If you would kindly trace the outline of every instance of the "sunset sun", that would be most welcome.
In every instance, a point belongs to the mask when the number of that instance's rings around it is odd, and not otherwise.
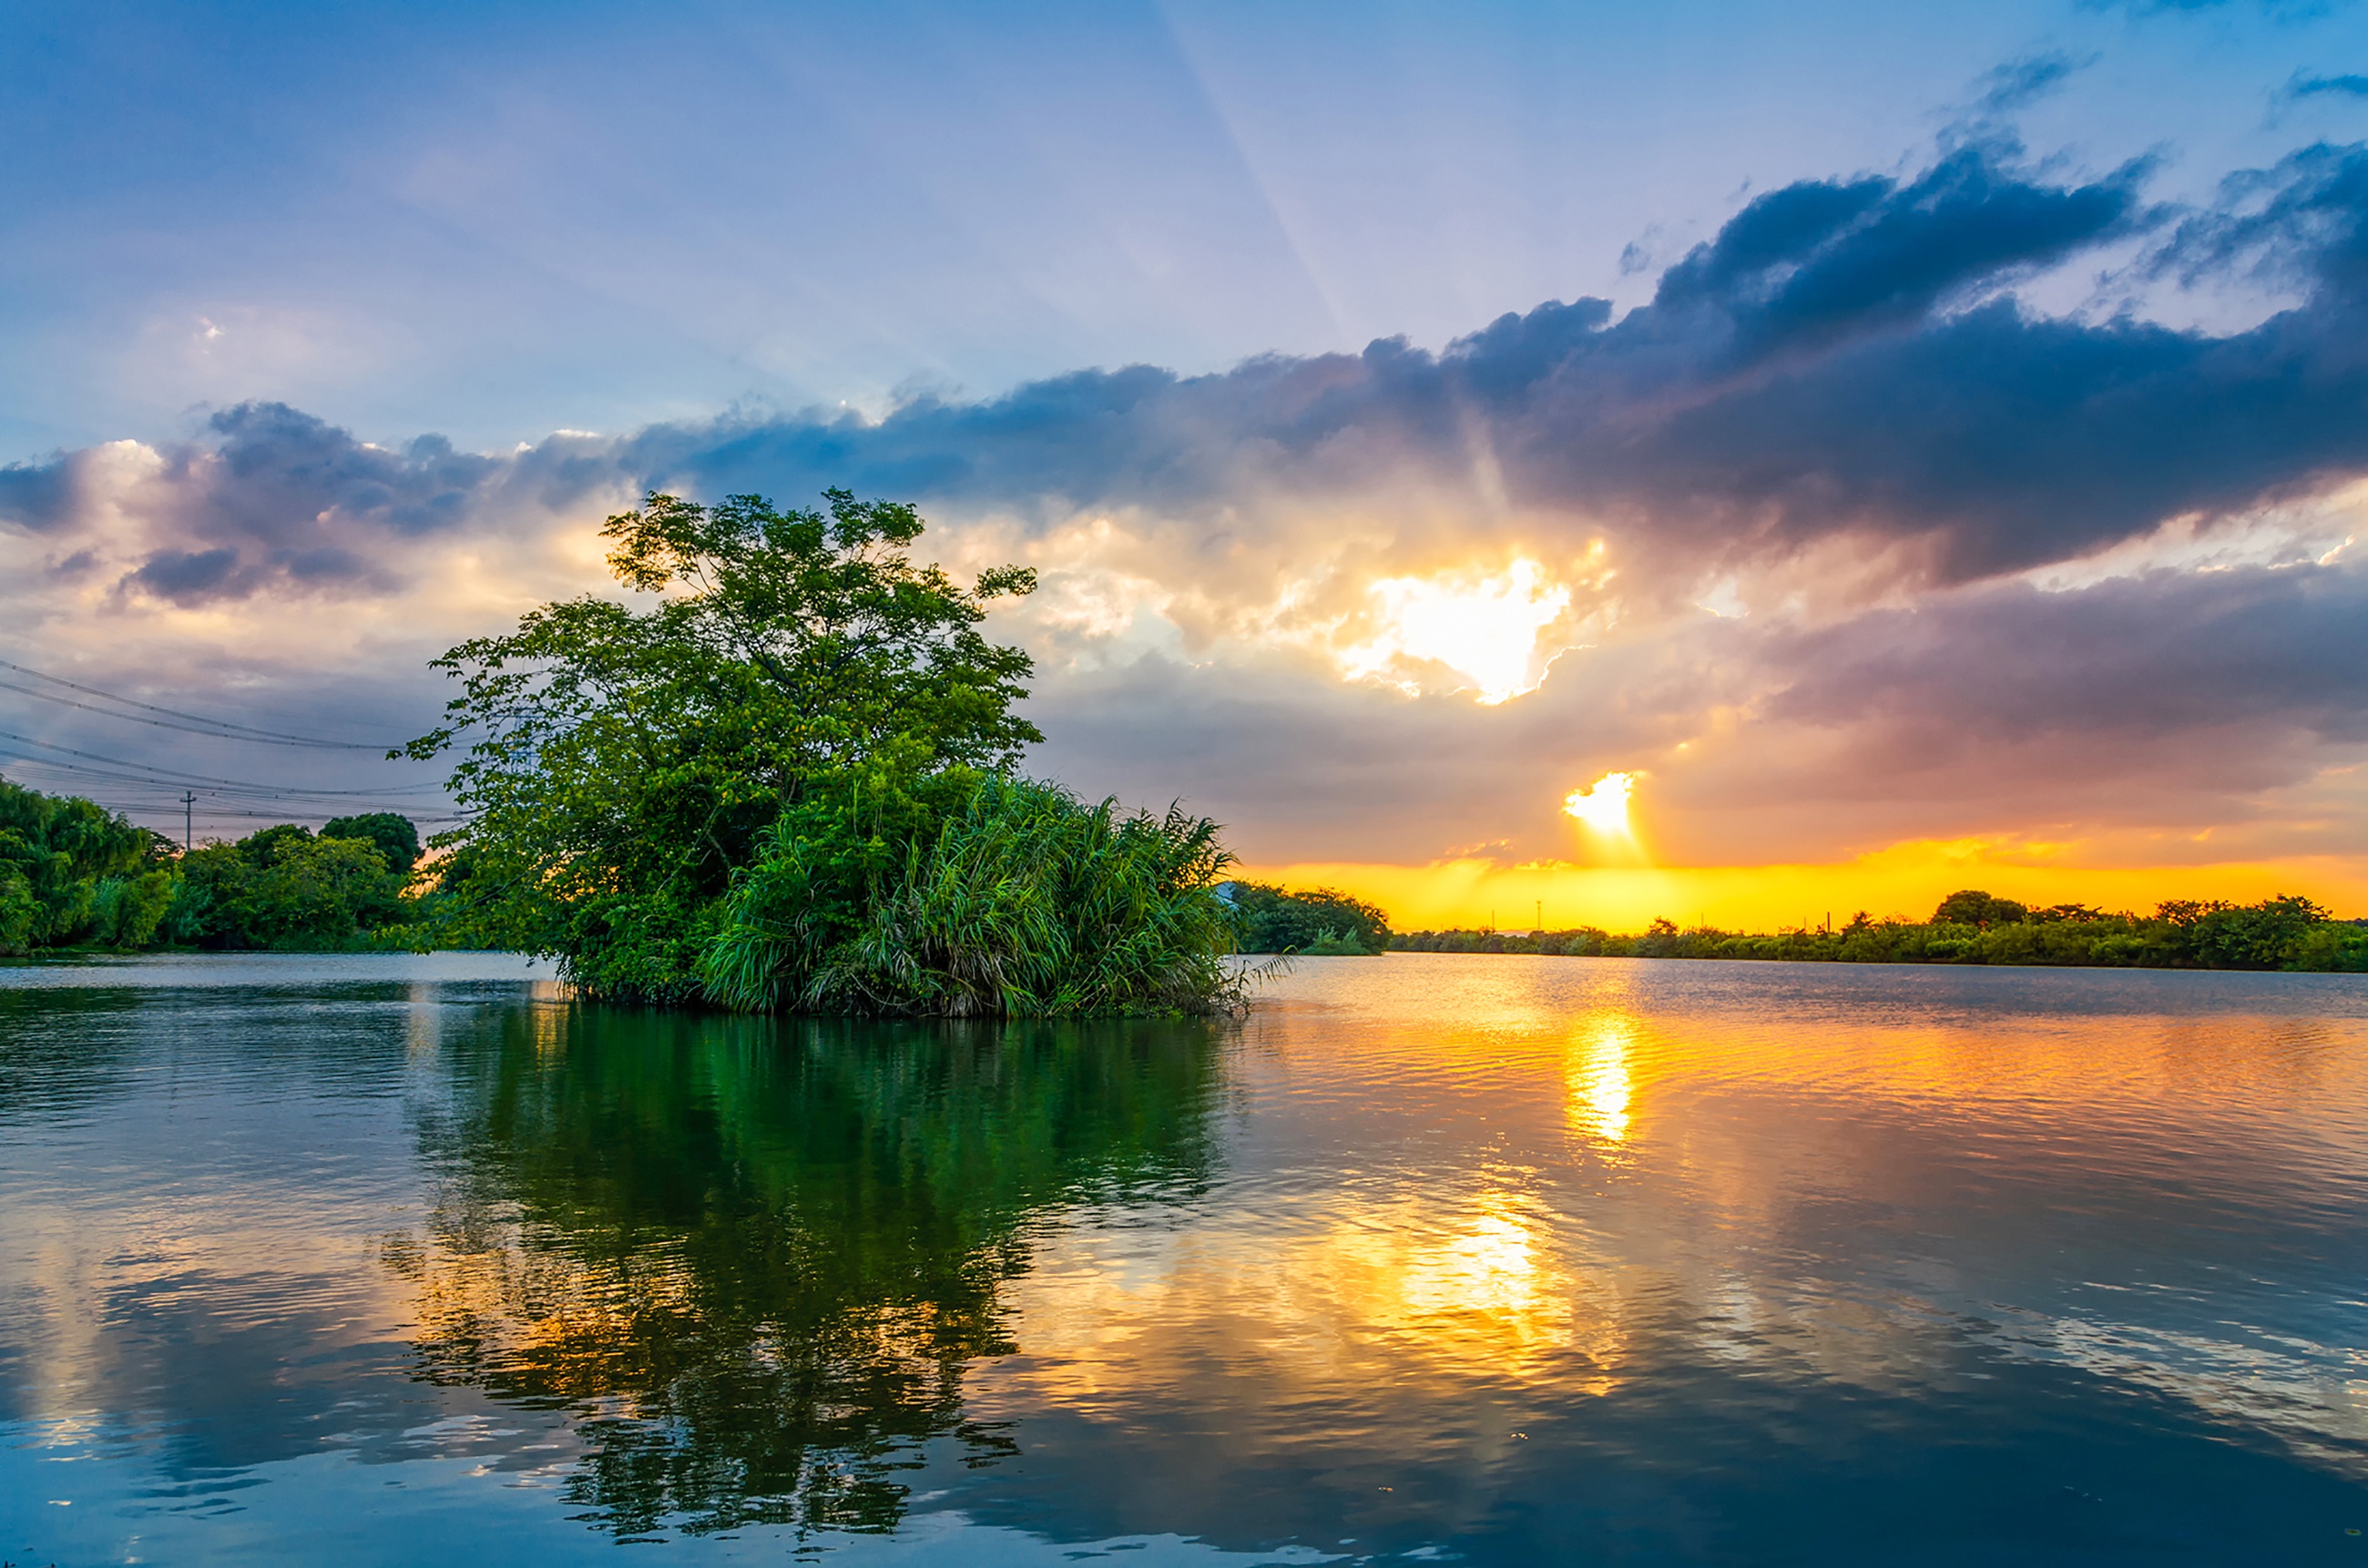
[[[1571,792],[1564,801],[1564,812],[1598,835],[1622,839],[1634,836],[1628,811],[1637,777],[1630,771],[1608,772],[1589,787]]]

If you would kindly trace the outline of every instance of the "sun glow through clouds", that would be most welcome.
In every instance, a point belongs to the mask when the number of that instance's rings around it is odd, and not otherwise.
[[[1622,838],[1633,835],[1628,812],[1636,776],[1630,772],[1609,772],[1586,790],[1575,790],[1565,799],[1564,811],[1598,834]]]
[[[1566,586],[1548,584],[1543,568],[1535,561],[1519,557],[1499,574],[1384,578],[1371,585],[1368,591],[1377,602],[1381,629],[1371,640],[1340,652],[1343,672],[1353,678],[1387,675],[1408,664],[1438,664],[1470,680],[1483,705],[1494,705],[1533,689],[1544,676],[1539,654],[1540,636],[1568,609],[1572,595]],[[1400,679],[1410,691],[1421,683]]]

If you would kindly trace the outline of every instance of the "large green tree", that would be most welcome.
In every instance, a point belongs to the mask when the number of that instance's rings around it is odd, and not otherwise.
[[[1032,591],[1034,574],[1018,566],[986,571],[967,585],[907,554],[924,525],[912,507],[832,490],[823,509],[779,510],[761,496],[737,495],[712,507],[657,492],[605,525],[615,577],[655,601],[642,608],[589,596],[530,611],[513,632],[466,642],[435,663],[463,683],[443,726],[405,748],[424,759],[468,740],[451,785],[472,822],[438,841],[463,857],[466,878],[450,878],[441,937],[557,954],[570,978],[597,992],[677,1001],[700,993],[695,965],[716,927],[719,902],[785,812],[798,814],[823,861],[851,877],[882,872],[922,825],[966,797],[980,773],[1010,768],[1040,732],[1010,710],[1032,665],[1024,651],[991,642],[977,629],[995,599]]]
[[[359,839],[376,846],[388,870],[406,876],[419,860],[422,847],[416,824],[396,812],[381,812],[331,819],[323,825],[319,835],[325,839]]]

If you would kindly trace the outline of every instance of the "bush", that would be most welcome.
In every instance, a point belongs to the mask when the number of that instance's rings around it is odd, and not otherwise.
[[[787,813],[768,835],[758,861],[737,878],[698,969],[707,998],[736,1008],[968,1016],[1056,1017],[1203,1012],[1238,1004],[1241,982],[1221,959],[1230,938],[1230,909],[1216,889],[1231,857],[1217,844],[1214,824],[1181,813],[1120,815],[1110,800],[1091,807],[1056,786],[991,774],[978,778],[939,827],[914,837],[902,860],[879,875],[861,848],[819,813]]]
[[[1321,933],[1301,951],[1308,957],[1358,957],[1377,956],[1387,949],[1367,946],[1355,929],[1327,929]]]
[[[1379,953],[1389,949],[1392,935],[1387,915],[1381,908],[1328,887],[1292,892],[1274,884],[1237,881],[1226,885],[1225,892],[1233,908],[1235,938],[1239,950],[1246,953],[1315,952],[1315,944],[1330,938],[1336,955]]]
[[[138,932],[131,946],[146,940],[171,893],[171,875],[163,869],[157,836],[84,798],[49,796],[0,779],[0,952],[16,953],[82,944],[121,945],[124,931]]]
[[[177,867],[178,892],[161,921],[164,938],[176,944],[221,950],[271,949],[335,950],[365,945],[376,930],[395,925],[407,913],[402,895],[405,881],[369,838],[315,835],[299,824],[276,824],[233,844],[206,844],[182,856]]]

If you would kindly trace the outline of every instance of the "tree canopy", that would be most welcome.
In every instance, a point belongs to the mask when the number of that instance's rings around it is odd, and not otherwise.
[[[1239,880],[1228,885],[1239,949],[1243,952],[1342,956],[1377,955],[1388,947],[1392,934],[1387,914],[1378,906],[1328,887],[1291,892],[1277,885]]]
[[[617,580],[657,601],[645,609],[589,596],[529,611],[513,632],[469,641],[434,663],[462,683],[441,727],[405,749],[425,759],[469,740],[450,782],[471,822],[445,836],[438,938],[555,954],[569,980],[595,994],[666,1002],[917,1011],[1071,1011],[1172,1004],[1220,983],[1206,931],[1219,929],[1212,884],[1226,860],[1209,825],[1172,813],[1097,837],[1086,819],[1107,812],[1044,785],[1021,789],[1010,776],[1039,730],[1011,710],[1033,665],[1025,651],[991,642],[977,629],[995,601],[1032,592],[1035,574],[1017,565],[983,571],[967,585],[907,553],[925,525],[911,506],[829,491],[822,509],[781,510],[757,494],[708,506],[655,492],[603,528]],[[1084,931],[1076,886],[1018,898],[977,857],[1020,827],[1042,844],[1092,840],[1087,881],[1144,875],[1119,930]],[[1017,936],[1020,909],[1051,908],[1066,969],[1053,972],[939,939],[955,928],[1041,960],[1053,929]],[[1002,911],[1000,926],[964,903],[921,935],[927,887],[970,889]],[[1124,985],[1081,979],[1115,944],[1150,967]],[[824,972],[872,977],[861,984],[815,983]],[[1137,852],[1147,831],[1167,846],[1145,860]]]
[[[0,780],[0,955],[75,948],[132,949],[159,945],[219,949],[337,949],[370,945],[375,931],[402,918],[408,859],[397,865],[382,846],[408,844],[416,858],[416,828],[393,812],[332,820],[318,835],[299,824],[273,824],[233,843],[210,842],[188,850],[84,798],[51,796]]]
[[[379,852],[388,870],[406,876],[417,863],[423,849],[416,826],[410,820],[395,812],[381,812],[331,819],[319,830],[322,838],[359,839],[371,844]]]
[[[233,843],[207,843],[180,857],[175,867],[175,891],[159,934],[176,944],[212,949],[267,949],[332,950],[368,945],[372,933],[404,920],[406,869],[393,866],[381,846],[381,836],[394,836],[390,827],[374,835],[354,829],[352,818],[334,820],[317,835],[299,824],[271,825]],[[385,813],[416,842],[416,829],[405,819]]]
[[[152,939],[171,895],[171,876],[165,866],[171,845],[85,798],[51,796],[0,779],[0,953],[23,953],[35,949],[85,943],[114,947],[139,947]]]
[[[1930,923],[1871,919],[1862,912],[1840,930],[1804,928],[1759,935],[1700,926],[1688,931],[1660,918],[1645,933],[1622,937],[1594,927],[1520,936],[1468,931],[1418,932],[1393,938],[1392,948],[1418,951],[1530,953],[1578,957],[1633,957],[1832,961],[2368,971],[2368,922],[2342,921],[2307,898],[2285,894],[2246,906],[2224,902],[2167,901],[2151,915],[2107,912],[2073,903],[2033,909],[1970,889],[1948,896]]]

